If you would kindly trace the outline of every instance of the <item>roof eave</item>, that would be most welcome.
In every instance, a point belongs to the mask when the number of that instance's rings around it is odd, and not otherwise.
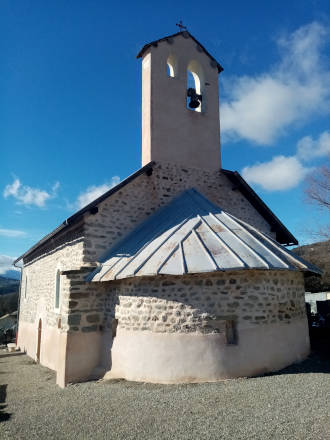
[[[53,238],[57,235],[64,229],[72,225],[87,212],[92,213],[94,208],[100,203],[113,194],[118,191],[137,177],[142,174],[147,173],[150,169],[151,171],[154,164],[153,160],[147,164],[125,179],[117,185],[109,190],[99,197],[84,207],[68,218],[60,225],[50,233],[48,234],[39,241],[26,252],[16,259],[13,263],[15,265],[19,261],[25,258],[39,247],[44,244],[49,240]]]
[[[138,53],[136,58],[141,58],[148,49],[152,46],[157,47],[158,43],[164,41],[166,41],[177,36],[182,35],[182,36],[187,35],[191,38],[198,44],[205,54],[215,62],[218,70],[218,73],[221,73],[224,69],[220,63],[214,58],[198,40],[192,35],[187,31],[181,31],[174,34],[153,41],[144,45],[142,49]]]
[[[298,241],[293,235],[263,201],[257,194],[248,184],[237,171],[222,169],[221,171],[235,184],[236,188],[240,190],[247,198],[250,202],[268,222],[271,226],[273,230],[276,234],[276,240],[280,243],[287,246],[292,245],[297,245]]]

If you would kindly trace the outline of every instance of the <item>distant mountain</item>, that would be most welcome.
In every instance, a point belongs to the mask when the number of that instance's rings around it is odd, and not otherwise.
[[[11,313],[17,310],[18,306],[19,286],[20,282],[17,280],[4,277],[0,275],[0,317],[8,313]]]
[[[0,276],[1,277],[7,278],[9,279],[20,280],[20,278],[21,272],[16,270],[7,270],[6,272],[1,275]]]

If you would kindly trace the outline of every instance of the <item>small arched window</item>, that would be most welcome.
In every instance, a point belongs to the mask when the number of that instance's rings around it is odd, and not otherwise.
[[[25,278],[24,293],[24,299],[28,298],[27,297],[27,289],[28,279],[26,274]]]
[[[203,95],[205,82],[203,71],[201,65],[197,61],[193,60],[188,64],[187,71],[187,101],[186,105],[188,109],[198,112],[202,112],[204,107]]]
[[[61,278],[60,270],[57,270],[56,274],[55,287],[55,309],[59,310],[60,306],[60,298],[61,282]]]
[[[167,70],[167,75],[170,77],[174,78],[177,74],[177,63],[176,58],[172,53],[167,59],[167,66],[166,64]]]

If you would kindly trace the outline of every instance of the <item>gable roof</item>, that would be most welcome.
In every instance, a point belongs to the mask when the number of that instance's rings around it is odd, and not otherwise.
[[[97,214],[98,210],[98,205],[106,199],[117,192],[136,178],[143,174],[151,175],[155,162],[152,161],[144,166],[96,199],[75,213],[67,219],[55,229],[44,237],[27,251],[16,259],[13,263],[14,264],[29,255],[41,246],[59,234],[68,229],[82,218],[85,213]],[[250,202],[254,207],[265,219],[272,227],[276,234],[276,240],[280,243],[288,245],[291,244],[299,244],[296,239],[287,229],[275,215],[245,181],[237,171],[232,171],[221,169],[220,172],[226,175],[233,184],[233,190],[239,190]]]
[[[301,259],[269,237],[255,228],[227,213],[206,198],[193,188],[184,192],[148,218],[117,245],[109,253],[103,260],[102,264],[87,277],[87,281],[107,281],[139,276],[176,275],[245,269],[292,270],[320,273],[319,269]]]
[[[109,197],[113,194],[117,192],[129,183],[142,174],[146,173],[148,175],[152,173],[152,169],[154,162],[152,161],[141,168],[134,173],[106,192],[78,211],[68,218],[60,225],[50,233],[45,236],[26,252],[16,259],[13,263],[15,265],[19,261],[30,254],[38,248],[56,235],[68,228],[79,220],[80,220],[83,215],[88,212],[95,215],[98,211],[97,206],[103,201]]]
[[[167,41],[170,42],[172,38],[177,38],[175,37],[181,36],[185,38],[190,38],[196,42],[196,43],[207,56],[214,62],[216,67],[217,67],[219,73],[220,73],[224,70],[220,63],[210,54],[200,42],[187,31],[180,31],[180,32],[164,37],[146,44],[142,48],[137,55],[137,58],[141,58],[147,50],[148,48],[152,46],[157,47],[158,43],[163,41]]]

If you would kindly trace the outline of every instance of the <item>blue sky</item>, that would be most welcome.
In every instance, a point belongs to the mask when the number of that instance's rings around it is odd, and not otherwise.
[[[137,52],[147,42],[177,32],[176,24],[181,18],[190,31],[225,68],[220,77],[222,154],[223,168],[240,171],[262,198],[302,243],[311,241],[310,233],[330,220],[326,215],[304,201],[303,182],[307,174],[325,162],[330,150],[330,6],[328,1],[233,1],[228,4],[217,1],[120,2],[76,0],[51,2],[22,0],[2,0],[0,7],[0,146],[1,150],[0,197],[0,269],[8,265],[11,257],[17,257],[83,205],[140,167],[141,135],[141,81],[140,60],[135,59]]]

